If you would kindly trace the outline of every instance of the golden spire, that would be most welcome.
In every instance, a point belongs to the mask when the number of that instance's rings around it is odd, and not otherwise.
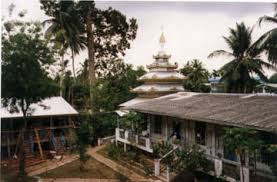
[[[165,44],[166,40],[165,39],[163,31],[162,33],[159,40],[160,44]]]
[[[164,47],[166,42],[165,37],[163,31],[163,26],[161,26],[161,33],[162,31],[159,41],[159,43],[161,47],[161,51],[164,51]]]

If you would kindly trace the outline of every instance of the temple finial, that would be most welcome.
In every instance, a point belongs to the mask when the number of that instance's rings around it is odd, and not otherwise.
[[[166,42],[165,37],[163,31],[163,26],[161,26],[161,29],[162,33],[159,40],[160,45],[162,50],[164,49],[164,46]]]

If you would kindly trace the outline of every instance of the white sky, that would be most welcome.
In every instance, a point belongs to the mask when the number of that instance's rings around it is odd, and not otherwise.
[[[166,46],[166,51],[172,55],[171,62],[178,62],[180,68],[189,60],[196,58],[201,60],[209,71],[219,68],[227,62],[226,58],[222,57],[217,59],[207,59],[207,56],[213,51],[219,49],[224,49],[229,50],[222,37],[223,36],[229,36],[228,27],[235,27],[236,22],[244,22],[249,26],[254,26],[253,41],[265,32],[274,26],[266,23],[260,28],[257,24],[258,18],[264,15],[273,15],[274,11],[272,3],[251,3],[211,2],[123,2],[115,1],[117,2],[102,1],[95,4],[100,8],[107,8],[110,6],[121,11],[129,18],[133,17],[137,19],[138,23],[138,27],[137,38],[131,44],[131,48],[127,50],[124,59],[127,63],[131,63],[135,66],[149,64],[153,61],[152,56],[158,51],[159,47],[158,40],[161,33],[161,27],[162,25],[167,43]],[[8,17],[8,6],[12,3],[16,5],[15,13],[21,10],[25,9],[29,12],[25,18],[29,20],[38,20],[42,21],[48,18],[40,8],[39,0],[5,0],[1,2],[2,17]],[[83,51],[76,59],[76,67],[78,68],[80,63],[87,57],[87,52]],[[267,75],[271,75],[273,73],[266,71]]]

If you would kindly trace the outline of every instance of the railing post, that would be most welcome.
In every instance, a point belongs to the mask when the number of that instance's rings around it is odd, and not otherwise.
[[[98,138],[98,146],[100,146],[102,142],[101,143],[101,138]]]
[[[139,140],[138,135],[135,135],[135,140],[137,145],[139,142]]]
[[[223,167],[222,160],[218,159],[214,159],[214,163],[215,173],[217,177],[221,176],[222,174]]]
[[[249,177],[250,179],[249,172],[249,168],[241,166],[239,167],[243,169],[240,169],[240,181],[246,182],[250,182],[250,181]]]
[[[116,128],[115,131],[116,140],[120,137],[120,133],[119,128]]]
[[[150,139],[148,138],[147,137],[145,141],[146,145],[146,148],[149,149],[150,149]]]
[[[127,129],[124,133],[125,139],[126,140],[128,140],[128,133]]]
[[[168,165],[167,166],[167,182],[170,182],[170,169]]]
[[[160,160],[158,159],[154,159],[154,174],[155,176],[159,176],[160,174]]]

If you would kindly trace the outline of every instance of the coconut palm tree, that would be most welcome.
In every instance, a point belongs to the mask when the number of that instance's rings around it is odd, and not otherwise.
[[[47,29],[45,34],[50,37],[53,36],[56,43],[60,44],[63,51],[62,52],[62,59],[67,49],[70,48],[71,52],[72,62],[73,75],[75,79],[76,78],[75,69],[75,63],[74,56],[79,53],[80,50],[85,48],[85,44],[86,42],[85,38],[82,34],[83,30],[82,29],[83,26],[80,23],[79,18],[77,14],[74,1],[60,1],[56,4],[55,5],[56,7],[51,14],[52,18],[49,19],[44,21],[43,24],[50,24],[50,25]],[[47,6],[50,2],[41,1],[42,5]]]
[[[261,55],[263,51],[262,47],[257,46],[256,42],[252,43],[252,38],[251,36],[252,32],[252,28],[246,27],[244,23],[236,24],[236,29],[230,28],[230,35],[227,37],[223,37],[228,46],[231,50],[231,52],[224,50],[217,50],[211,53],[208,57],[209,58],[216,56],[224,55],[232,58],[232,60],[219,69],[224,73],[221,79],[224,83],[227,92],[244,93],[251,92],[255,83],[253,77],[255,74],[260,77],[261,80],[266,81],[267,79],[264,73],[264,68],[272,69],[276,69],[275,67],[268,63],[262,60]]]
[[[277,64],[277,4],[275,4],[275,13],[273,17],[267,16],[266,15],[260,18],[259,19],[259,24],[261,27],[261,23],[264,22],[273,23],[276,27],[270,30],[262,35],[257,42],[257,46],[259,46],[264,49],[268,57],[268,60],[274,64]]]

